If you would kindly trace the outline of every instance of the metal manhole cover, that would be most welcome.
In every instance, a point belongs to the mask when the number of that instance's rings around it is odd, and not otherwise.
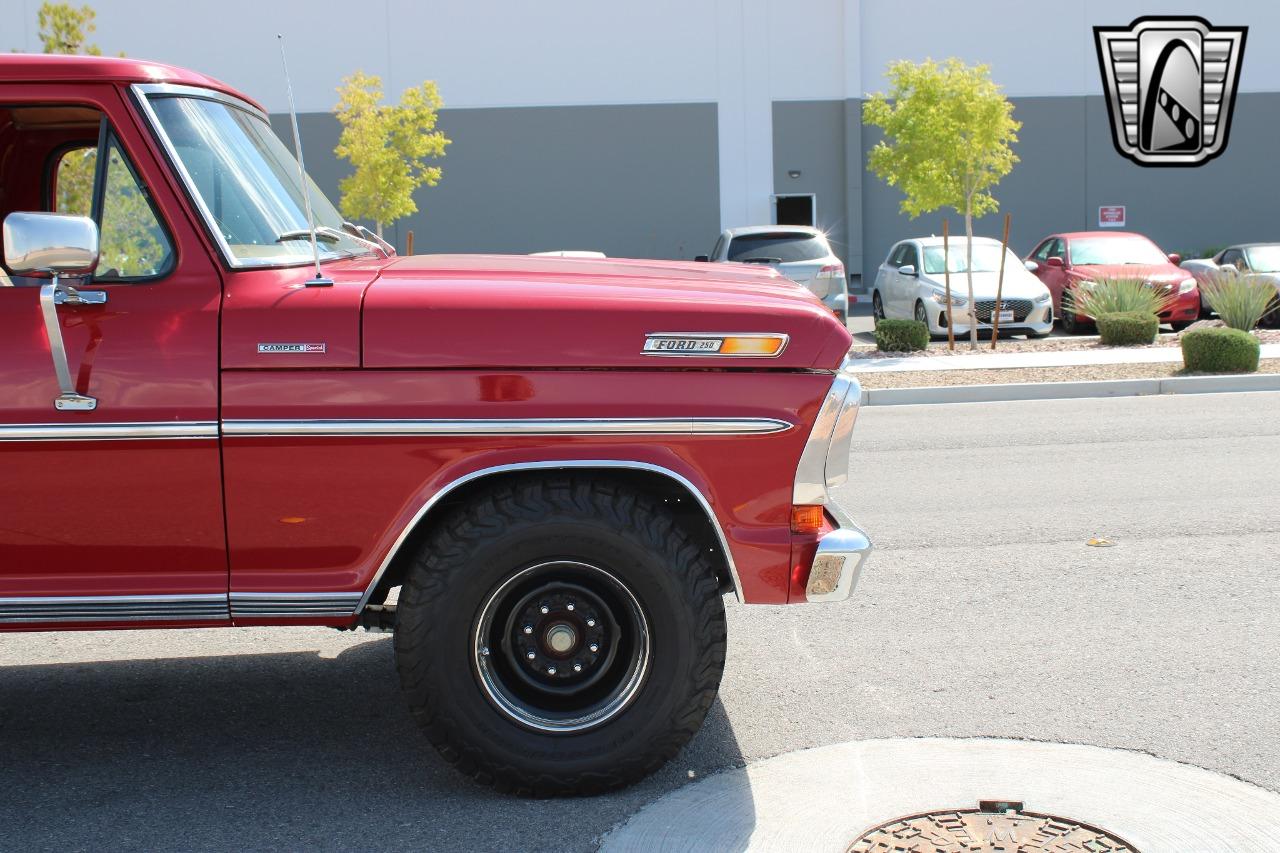
[[[982,801],[977,809],[935,811],[898,818],[868,830],[848,847],[848,853],[1140,853],[1135,847],[1106,830],[1064,817],[1022,811],[1023,803],[1004,801]]]

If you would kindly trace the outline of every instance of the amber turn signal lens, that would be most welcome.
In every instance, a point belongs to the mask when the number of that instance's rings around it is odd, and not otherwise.
[[[794,534],[815,534],[821,531],[823,520],[823,507],[819,505],[797,505],[792,507],[791,522],[791,529]]]
[[[783,336],[777,335],[762,336],[728,336],[724,338],[718,354],[723,355],[752,356],[771,356],[779,354],[786,340]]]

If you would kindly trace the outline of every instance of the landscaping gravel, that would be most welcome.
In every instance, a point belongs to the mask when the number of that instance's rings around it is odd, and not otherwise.
[[[1073,337],[1057,337],[1038,340],[1011,339],[998,341],[995,352],[1000,353],[1132,349],[1140,349],[1179,346],[1180,334],[1162,333],[1153,344],[1136,347],[1118,347],[1102,346],[1096,336]],[[945,340],[931,342],[926,350],[906,353],[898,352],[881,352],[875,349],[874,344],[855,344],[850,353],[851,358],[925,357],[973,354],[967,338],[957,340],[954,352],[950,351]],[[1255,329],[1253,333],[1262,344],[1280,343],[1280,329]],[[1226,325],[1216,320],[1202,320],[1187,329],[1219,327]],[[977,353],[991,354],[990,340],[980,340]]]
[[[909,371],[858,373],[858,380],[864,389],[951,386],[956,385],[1016,384],[1041,382],[1088,381],[1206,375],[1184,371],[1180,363],[1114,364],[1042,368],[1022,368]],[[1263,359],[1259,365],[1259,373],[1280,373],[1280,359]]]

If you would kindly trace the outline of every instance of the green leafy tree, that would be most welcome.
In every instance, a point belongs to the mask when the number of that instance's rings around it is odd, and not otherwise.
[[[335,149],[336,156],[349,161],[356,171],[340,182],[342,210],[347,217],[373,220],[378,236],[382,235],[384,227],[419,210],[412,195],[421,186],[437,186],[442,174],[441,167],[427,164],[427,159],[443,157],[450,142],[436,127],[438,110],[444,105],[435,83],[427,81],[404,92],[398,105],[384,105],[381,78],[358,71],[343,80],[335,110],[342,127],[339,143]]]
[[[963,215],[965,223],[968,306],[974,307],[972,273],[973,218],[999,209],[990,191],[1018,160],[1011,148],[1021,124],[1012,117],[1013,106],[991,79],[988,65],[968,66],[954,57],[942,63],[899,61],[889,64],[890,92],[873,94],[863,106],[864,123],[883,129],[885,136],[868,154],[869,169],[905,194],[900,209],[912,217],[948,206]],[[970,323],[971,347],[977,348],[977,323]]]
[[[87,43],[88,35],[96,30],[94,10],[88,4],[76,9],[72,4],[43,2],[38,11],[38,33],[45,54],[75,54],[102,55],[98,45]],[[58,210],[89,215],[97,151],[95,147],[73,152],[62,161],[59,167],[57,177]]]
[[[77,8],[67,3],[43,2],[38,11],[39,37],[43,44],[43,52],[47,54],[75,54],[102,55],[98,45],[87,43],[87,37],[96,30],[94,10],[87,4]]]

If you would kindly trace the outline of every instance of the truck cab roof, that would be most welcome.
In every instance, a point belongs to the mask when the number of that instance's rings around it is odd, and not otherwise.
[[[254,100],[220,80],[187,69],[142,59],[75,55],[18,54],[0,54],[0,80],[43,82],[86,82],[157,83],[203,87],[226,93],[261,108]]]

